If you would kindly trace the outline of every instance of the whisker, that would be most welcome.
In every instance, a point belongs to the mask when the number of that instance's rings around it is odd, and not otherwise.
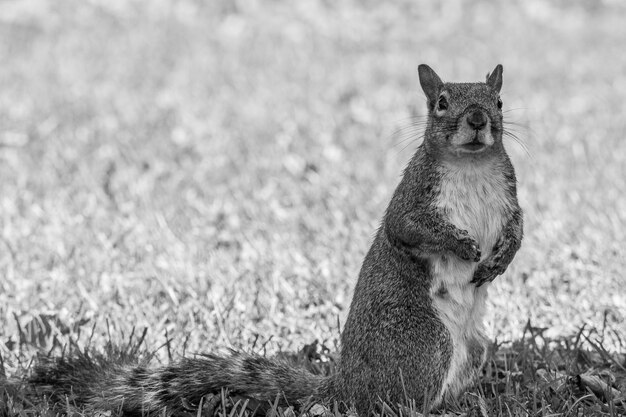
[[[507,130],[503,130],[503,135],[512,139],[521,147],[529,158],[533,158],[527,146],[521,138],[520,138],[515,134]]]
[[[423,139],[425,137],[425,133],[421,135],[416,137],[400,150],[398,153],[399,154],[403,153],[409,146],[418,141]]]
[[[508,125],[510,125],[523,128],[527,128],[527,126],[521,123],[510,121],[503,121],[503,124]]]
[[[392,147],[396,147],[401,145],[407,142],[407,141],[411,141],[415,139],[416,137],[423,136],[423,135],[416,136],[412,135],[409,135],[409,136],[396,143],[393,144]]]
[[[502,111],[503,114],[515,111],[522,110],[527,110],[527,108],[524,108],[520,107],[518,108],[512,108]]]
[[[428,116],[426,115],[410,115],[412,116],[405,117],[397,120],[398,123],[402,123],[413,120],[422,120],[426,121],[428,120]]]

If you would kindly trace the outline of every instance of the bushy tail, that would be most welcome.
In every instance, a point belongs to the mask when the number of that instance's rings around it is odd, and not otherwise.
[[[202,397],[211,393],[219,393],[224,388],[232,394],[256,400],[273,402],[278,398],[280,402],[295,405],[312,400],[316,401],[328,396],[329,377],[314,374],[284,359],[268,358],[234,351],[230,356],[204,355],[194,358],[185,358],[174,364],[154,368],[130,363],[120,363],[102,358],[94,358],[84,355],[45,361],[36,366],[29,380],[40,392],[59,399],[93,410],[110,411],[128,416],[133,415],[177,415],[197,409]]]

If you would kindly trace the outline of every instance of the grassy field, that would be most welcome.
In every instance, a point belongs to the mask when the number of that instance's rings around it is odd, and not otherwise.
[[[147,328],[144,344],[159,363],[187,352],[211,351],[232,347],[262,352],[295,351],[318,338],[334,351],[361,262],[403,168],[419,141],[410,121],[425,114],[425,101],[417,80],[417,64],[427,63],[448,81],[478,81],[499,62],[504,65],[503,99],[506,117],[528,150],[511,140],[506,145],[518,173],[520,202],[525,212],[525,241],[512,266],[490,289],[488,331],[515,359],[494,356],[494,364],[526,360],[529,367],[553,357],[568,374],[577,363],[584,369],[612,362],[607,354],[586,362],[566,356],[582,347],[599,352],[598,342],[612,353],[626,352],[626,140],[626,25],[626,7],[617,1],[497,2],[458,0],[440,4],[426,1],[370,2],[144,1],[0,1],[0,353],[5,374],[18,373],[36,351],[67,344],[71,338],[100,349],[110,340],[121,342]],[[534,392],[559,392],[559,387],[543,385],[521,365],[517,373],[520,407],[512,412],[492,399],[487,402],[496,415],[560,415],[578,408],[539,401],[528,406]],[[618,415],[610,400],[586,400],[579,402],[600,415]],[[516,390],[504,388],[514,404]]]

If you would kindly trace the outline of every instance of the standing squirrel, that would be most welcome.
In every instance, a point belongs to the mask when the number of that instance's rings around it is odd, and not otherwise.
[[[419,81],[427,98],[428,116],[424,139],[406,168],[362,266],[343,333],[337,372],[329,376],[316,375],[283,360],[236,352],[228,356],[206,355],[155,368],[134,364],[113,363],[91,360],[83,356],[49,360],[36,366],[28,381],[43,392],[61,398],[70,392],[74,402],[93,410],[109,410],[127,415],[177,415],[197,404],[204,395],[226,388],[233,394],[258,400],[302,404],[311,401],[331,404],[335,401],[354,407],[362,417],[374,411],[382,399],[392,406],[414,400],[417,407],[434,409],[460,394],[477,376],[485,360],[488,341],[483,331],[483,318],[487,293],[486,284],[505,271],[520,247],[523,232],[522,213],[517,201],[514,169],[502,143],[503,130],[502,105],[499,95],[502,84],[502,66],[498,65],[483,83],[444,83],[429,66],[419,65]]]

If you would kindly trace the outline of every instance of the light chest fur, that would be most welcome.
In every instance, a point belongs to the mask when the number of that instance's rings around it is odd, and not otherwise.
[[[444,383],[443,392],[447,396],[454,397],[474,379],[484,360],[488,341],[484,334],[483,321],[487,293],[486,284],[478,288],[471,282],[477,263],[463,260],[450,253],[435,257],[431,263],[431,271],[433,282],[431,293],[433,304],[444,324],[449,330],[453,344],[453,354],[449,371]],[[502,170],[497,163],[484,162],[475,164],[449,165],[441,168],[442,179],[435,204],[448,221],[460,229],[466,230],[478,243],[481,250],[481,261],[488,257],[501,234],[506,221],[506,213],[510,211],[510,203],[507,198],[506,183]]]

